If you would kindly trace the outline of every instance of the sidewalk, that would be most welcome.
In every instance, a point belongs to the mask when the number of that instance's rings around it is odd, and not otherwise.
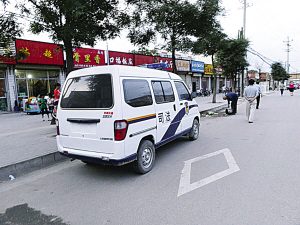
[[[50,125],[50,121],[42,121],[42,118],[40,114],[36,115],[28,115],[24,113],[10,113],[0,112],[0,127],[2,132],[0,134],[0,183],[9,180],[9,175],[16,177],[20,176],[22,174],[41,168],[49,166],[59,161],[66,160],[68,159],[62,156],[57,152],[56,139],[56,125]],[[217,103],[212,103],[212,95],[207,97],[197,97],[196,100],[199,106],[199,110],[201,114],[211,110],[217,110],[227,106],[227,101],[222,100],[223,94],[217,94]],[[47,118],[45,114],[45,119]]]

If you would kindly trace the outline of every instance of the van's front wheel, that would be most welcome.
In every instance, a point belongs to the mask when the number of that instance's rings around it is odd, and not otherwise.
[[[199,134],[199,123],[197,119],[194,119],[191,131],[189,133],[189,139],[192,140],[196,140],[198,138]]]
[[[138,149],[137,156],[137,160],[133,162],[133,167],[136,173],[144,174],[148,172],[152,169],[155,159],[155,148],[152,142],[148,140],[143,140],[140,145]]]

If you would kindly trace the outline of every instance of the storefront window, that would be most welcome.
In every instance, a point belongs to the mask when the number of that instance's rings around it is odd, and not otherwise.
[[[58,71],[48,71],[49,78],[54,78],[58,79],[59,73]]]
[[[15,70],[15,74],[17,79],[20,78],[27,78],[25,77],[26,73],[25,75],[25,70]]]
[[[28,79],[35,78],[47,78],[47,71],[31,70],[27,70],[26,73]]]
[[[35,96],[36,97],[42,94],[53,93],[56,84],[58,80],[59,71],[33,70],[16,70],[17,84],[18,92],[18,96],[24,98],[24,97],[28,97]]]

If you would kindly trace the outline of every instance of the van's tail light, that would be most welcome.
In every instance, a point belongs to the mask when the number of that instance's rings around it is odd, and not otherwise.
[[[114,126],[115,141],[116,140],[124,140],[127,132],[128,124],[126,120],[122,120],[120,121],[115,121]]]
[[[56,120],[56,125],[57,131],[57,135],[60,135],[59,126],[59,122],[57,118]]]

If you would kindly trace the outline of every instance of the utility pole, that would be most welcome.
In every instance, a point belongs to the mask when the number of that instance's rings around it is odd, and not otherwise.
[[[287,53],[287,58],[286,69],[288,76],[289,74],[289,56],[290,48],[291,44],[290,46],[290,41],[294,41],[293,40],[289,40],[289,37],[287,37],[287,41],[282,41],[286,43],[287,43],[287,51],[286,49]]]
[[[250,5],[250,4],[245,1],[247,0],[240,0],[240,3],[244,4],[243,5],[244,14],[243,19],[243,36],[245,39],[246,35],[245,37],[246,31],[245,33],[246,29],[246,8],[251,7],[253,4]]]

